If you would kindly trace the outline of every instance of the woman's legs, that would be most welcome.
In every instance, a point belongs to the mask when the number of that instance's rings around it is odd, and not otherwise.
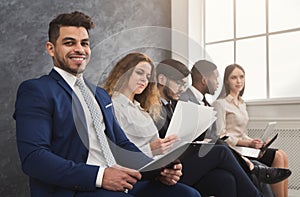
[[[282,181],[271,185],[273,191],[276,197],[288,197],[288,179],[286,179]],[[288,168],[288,158],[285,152],[281,150],[277,150],[275,154],[274,161],[273,159],[272,167],[281,168]]]

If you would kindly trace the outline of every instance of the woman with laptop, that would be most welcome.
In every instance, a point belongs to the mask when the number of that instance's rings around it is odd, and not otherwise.
[[[253,139],[247,135],[247,126],[249,118],[246,108],[246,105],[242,97],[245,87],[245,74],[244,70],[239,64],[233,64],[226,67],[224,74],[223,83],[223,88],[221,93],[218,99],[212,104],[217,112],[217,118],[216,123],[217,131],[219,135],[225,135],[229,137],[225,141],[232,146],[241,146],[254,148],[259,149],[263,147],[265,142],[261,139]],[[288,168],[288,159],[286,153],[282,150],[269,148],[268,147],[259,159],[257,160],[269,166],[279,168]],[[276,197],[288,197],[288,178],[278,183],[272,185],[272,189]],[[287,178],[291,172],[287,171]]]

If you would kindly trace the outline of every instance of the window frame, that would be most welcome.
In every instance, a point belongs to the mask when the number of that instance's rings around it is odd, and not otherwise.
[[[202,32],[203,37],[202,41],[204,49],[205,51],[207,46],[215,44],[219,44],[229,42],[233,42],[233,62],[236,62],[237,58],[237,49],[236,42],[240,40],[242,40],[261,37],[265,37],[266,43],[266,56],[265,54],[266,60],[266,75],[265,79],[266,85],[266,98],[262,99],[255,99],[247,100],[247,102],[260,102],[268,100],[268,101],[273,102],[285,102],[287,101],[293,103],[297,103],[300,101],[300,97],[287,97],[271,98],[270,93],[270,65],[269,58],[270,60],[269,45],[270,47],[269,41],[269,37],[273,35],[277,35],[286,33],[295,32],[300,32],[300,26],[299,28],[295,28],[282,30],[271,32],[269,30],[269,0],[265,0],[265,17],[266,31],[265,33],[247,36],[237,37],[236,32],[236,0],[232,0],[233,2],[233,21],[234,19],[233,26],[234,30],[233,31],[233,38],[231,39],[212,41],[214,42],[206,42],[205,31],[206,33],[206,26],[205,22],[206,12],[206,6],[205,4],[207,0],[201,0],[202,6],[202,11],[200,8],[199,10],[202,14],[203,21]]]

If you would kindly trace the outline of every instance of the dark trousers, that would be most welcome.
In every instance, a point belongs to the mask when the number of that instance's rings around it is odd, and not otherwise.
[[[168,196],[197,197],[201,197],[198,191],[184,184],[178,183],[172,186],[168,186],[161,183],[157,181],[138,181],[134,186],[134,188],[127,193],[123,192],[118,192],[110,191],[103,189],[97,189],[96,191],[92,192],[79,192],[74,196],[79,197],[129,197],[133,196],[138,197],[163,197]]]
[[[237,161],[232,153],[229,148],[223,145],[200,145],[200,156],[199,153],[199,146],[190,146],[189,155],[182,160],[183,168],[183,175],[180,182],[193,186],[198,189],[203,196],[208,195],[213,195],[219,197],[237,196],[238,197],[250,197],[263,196],[260,192],[255,186]]]

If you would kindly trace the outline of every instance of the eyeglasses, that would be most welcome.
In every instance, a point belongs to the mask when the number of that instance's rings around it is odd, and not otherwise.
[[[188,84],[187,83],[185,80],[177,80],[167,79],[170,81],[176,82],[174,83],[179,87],[185,87],[183,88],[187,87]]]
[[[179,80],[175,81],[176,84],[181,87],[185,87],[187,85],[185,81],[181,80]]]

